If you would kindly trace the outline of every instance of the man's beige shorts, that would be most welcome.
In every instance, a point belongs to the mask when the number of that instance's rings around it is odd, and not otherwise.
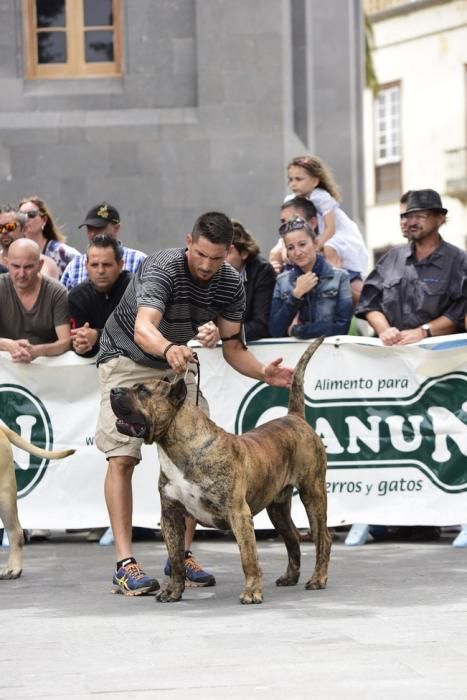
[[[110,401],[110,388],[130,387],[137,383],[167,377],[172,380],[177,376],[172,370],[157,369],[148,367],[138,364],[126,357],[121,356],[99,365],[98,371],[101,394],[100,410],[96,430],[96,445],[100,451],[104,452],[107,458],[117,456],[126,456],[141,460],[141,446],[144,440],[124,435],[118,432],[115,425],[116,417],[111,408]],[[194,403],[196,402],[197,376],[190,370],[185,380],[188,392],[188,397]],[[199,406],[205,413],[209,415],[209,408],[206,400],[200,391]]]

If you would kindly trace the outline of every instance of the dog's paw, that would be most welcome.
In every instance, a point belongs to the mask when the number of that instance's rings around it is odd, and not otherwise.
[[[16,579],[20,577],[22,573],[22,569],[9,569],[5,568],[1,570],[0,571],[0,580],[11,580]]]
[[[167,589],[159,591],[156,595],[156,601],[160,603],[171,603],[179,601],[182,597],[182,593],[176,593]]]
[[[254,604],[261,604],[263,601],[263,595],[261,590],[249,591],[244,590],[240,596],[240,601],[243,605]]]
[[[307,582],[305,585],[305,589],[310,590],[320,590],[326,588],[327,580],[326,578],[322,579],[318,578],[319,577],[312,576]]]
[[[299,573],[292,575],[286,573],[278,578],[275,583],[276,583],[276,586],[292,586],[296,585],[299,579]]]

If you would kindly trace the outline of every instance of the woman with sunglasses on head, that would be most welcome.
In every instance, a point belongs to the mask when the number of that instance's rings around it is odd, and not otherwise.
[[[18,212],[12,206],[0,206],[0,273],[9,271],[8,264],[8,253],[10,245],[16,240],[20,238],[24,238],[23,228],[26,217]],[[59,270],[54,260],[47,256],[41,254],[42,266],[40,274],[53,279],[59,279]]]
[[[75,256],[80,254],[78,250],[70,246],[65,243],[65,238],[54,221],[52,214],[45,201],[40,198],[36,195],[25,197],[19,202],[19,212],[23,214],[26,218],[23,230],[25,237],[35,241],[39,246],[42,253],[54,260],[58,267],[60,275],[62,275],[67,265]]]
[[[345,335],[348,331],[353,312],[351,291],[348,272],[339,268],[333,268],[317,250],[317,237],[312,228],[300,216],[283,223],[279,228],[292,269],[283,272],[277,277],[272,302],[269,326],[271,337],[283,337],[288,336],[303,339],[315,338],[321,336]]]

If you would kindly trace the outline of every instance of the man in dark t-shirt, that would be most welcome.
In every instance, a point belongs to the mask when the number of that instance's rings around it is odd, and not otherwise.
[[[86,271],[89,278],[69,290],[68,301],[72,327],[71,335],[73,348],[76,353],[84,357],[91,357],[97,354],[99,347],[99,340],[106,321],[121,299],[132,277],[132,272],[123,269],[123,251],[119,242],[111,234],[98,234],[92,238],[88,246],[86,256]]]
[[[196,336],[200,326],[209,321],[216,321],[223,343],[223,355],[227,362],[242,374],[277,386],[290,387],[293,370],[282,366],[279,358],[265,367],[245,348],[240,334],[245,305],[243,284],[237,272],[224,262],[232,244],[233,230],[230,218],[219,212],[209,212],[199,217],[187,239],[187,248],[165,250],[149,256],[136,272],[118,306],[108,320],[102,334],[98,361],[101,392],[101,406],[96,433],[96,445],[107,455],[108,467],[105,483],[105,495],[116,547],[117,563],[113,581],[125,595],[140,595],[160,588],[157,580],[145,574],[132,556],[131,549],[132,505],[131,482],[134,467],[140,461],[142,440],[121,435],[115,428],[115,417],[111,410],[109,396],[111,387],[127,386],[150,379],[176,376],[184,373],[189,368],[197,368],[193,352],[186,344]],[[214,577],[201,569],[190,553],[190,547],[196,522],[190,517],[186,522],[185,553],[186,574],[192,583],[199,585],[215,585]],[[186,381],[189,396],[194,396],[196,391],[194,372],[189,372]],[[199,406],[207,411],[207,403],[201,395]]]
[[[59,282],[41,275],[42,263],[39,246],[35,242],[25,238],[21,238],[12,242],[9,248],[9,272],[0,276],[0,307],[2,311],[0,318],[0,350],[8,351],[15,362],[29,363],[38,357],[49,357],[59,355],[70,349],[70,326],[66,292]]]

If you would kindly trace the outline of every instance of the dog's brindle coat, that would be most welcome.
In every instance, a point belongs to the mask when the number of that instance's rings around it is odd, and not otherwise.
[[[230,434],[215,424],[186,398],[186,387],[182,378],[171,384],[166,380],[157,380],[129,388],[111,389],[111,402],[119,431],[128,435],[144,438],[146,443],[158,442],[161,465],[159,487],[161,502],[161,527],[170,558],[172,575],[166,589],[158,597],[162,602],[172,602],[180,599],[185,588],[184,561],[184,515],[191,514],[204,526],[232,530],[238,543],[246,585],[240,596],[242,604],[261,603],[263,598],[260,566],[258,562],[254,529],[252,516],[266,508],[272,524],[283,537],[288,553],[287,571],[275,582],[279,586],[296,585],[300,572],[300,552],[299,535],[290,516],[292,493],[296,487],[306,510],[316,548],[316,562],[313,574],[306,584],[306,589],[320,589],[326,586],[331,540],[327,527],[326,468],[326,453],[322,442],[305,419],[303,381],[306,365],[324,338],[320,338],[311,344],[302,356],[296,368],[289,397],[288,415],[268,422],[240,436]]]
[[[26,441],[14,432],[5,426],[0,426],[0,518],[8,533],[10,547],[10,551],[6,567],[0,569],[0,579],[16,579],[22,574],[22,551],[24,543],[23,531],[18,518],[17,503],[17,488],[14,470],[14,461],[11,443],[35,456],[48,459],[60,459],[73,454],[76,450],[67,450],[56,452],[44,450]]]

